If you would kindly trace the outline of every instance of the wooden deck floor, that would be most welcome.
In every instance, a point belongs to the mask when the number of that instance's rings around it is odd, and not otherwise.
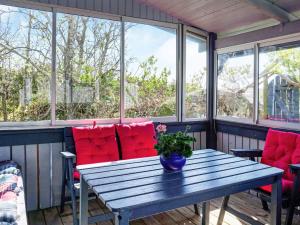
[[[181,208],[152,216],[130,222],[130,225],[200,225],[200,217],[196,215],[193,210],[193,206],[189,206],[187,207]],[[234,208],[252,217],[265,224],[269,224],[269,214],[262,209],[260,202],[255,193],[250,193],[246,192],[232,195],[229,204]],[[29,225],[73,225],[72,220],[71,209],[69,205],[66,205],[64,214],[60,215],[58,207],[51,208],[39,211],[30,212],[28,215]],[[222,199],[216,199],[211,202],[210,224],[216,224]],[[105,207],[101,203],[101,202],[95,199],[89,201],[89,211],[90,215],[96,215],[106,211]],[[244,225],[246,223],[232,215],[226,212],[223,225]],[[293,225],[300,225],[300,216],[294,215]],[[97,225],[113,225],[113,223],[109,221],[105,222],[97,223]],[[285,211],[283,211],[283,221],[285,217]]]

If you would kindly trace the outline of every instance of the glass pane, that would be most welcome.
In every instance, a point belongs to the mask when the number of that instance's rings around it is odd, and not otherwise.
[[[94,18],[64,14],[59,13],[57,16],[57,106],[56,115],[59,120],[77,119],[108,118],[119,118],[120,80],[120,22]]]
[[[130,118],[141,117],[149,117],[176,116],[176,30],[174,29],[160,27],[133,23],[126,23],[125,48],[125,116]]]
[[[217,102],[217,116],[227,116],[245,118],[252,118],[253,112],[253,107],[254,67],[254,58],[253,49],[248,49],[250,50],[245,50],[222,54],[218,55],[218,69]]]
[[[0,98],[0,121],[38,121],[50,119],[50,88],[51,66],[51,36],[52,31],[51,26],[51,13],[40,11],[20,8],[0,5]]]
[[[269,120],[297,123],[300,123],[300,94],[300,43],[294,43],[292,44],[288,44],[276,46],[265,47],[260,49],[259,66],[259,113],[260,119]]]
[[[187,33],[186,40],[186,70],[185,93],[185,118],[202,118],[206,117],[206,89],[207,65],[206,40],[190,33]]]

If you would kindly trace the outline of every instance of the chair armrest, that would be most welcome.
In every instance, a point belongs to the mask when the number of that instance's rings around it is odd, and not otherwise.
[[[300,174],[300,164],[290,164],[289,166],[292,173],[295,174]]]
[[[257,149],[230,149],[230,150],[235,156],[242,157],[251,157],[249,158],[257,157],[261,157],[262,155],[263,150]]]
[[[61,152],[62,157],[66,159],[75,159],[76,157],[76,155],[70,152]]]

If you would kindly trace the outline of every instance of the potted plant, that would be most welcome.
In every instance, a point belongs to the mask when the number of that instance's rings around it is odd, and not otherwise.
[[[166,170],[177,171],[182,169],[186,162],[186,158],[192,156],[192,151],[191,144],[196,141],[194,137],[187,135],[187,131],[191,128],[188,125],[183,133],[181,131],[174,133],[167,133],[167,126],[163,124],[159,124],[156,128],[158,133],[157,144],[154,146],[160,156],[160,161],[162,165]]]

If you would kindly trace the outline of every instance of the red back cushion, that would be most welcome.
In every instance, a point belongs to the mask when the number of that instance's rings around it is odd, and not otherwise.
[[[114,161],[119,160],[119,155],[117,141],[116,142],[115,128],[113,124],[108,126],[84,127],[74,127],[72,128],[76,151],[76,164],[79,165],[95,163],[104,162]]]
[[[153,148],[156,143],[155,135],[155,131],[153,122],[142,122],[144,123],[121,124],[116,125],[116,127],[120,142],[122,155],[122,159],[128,159],[145,157],[156,156],[158,152]]]
[[[296,141],[300,135],[295,134],[297,133],[285,132],[269,129],[266,140],[261,162],[268,165],[279,168],[284,170],[283,178],[290,180],[293,180],[293,177],[289,169],[289,164],[293,163],[293,160],[296,161],[300,159],[300,154],[299,150],[295,152],[296,148]]]

